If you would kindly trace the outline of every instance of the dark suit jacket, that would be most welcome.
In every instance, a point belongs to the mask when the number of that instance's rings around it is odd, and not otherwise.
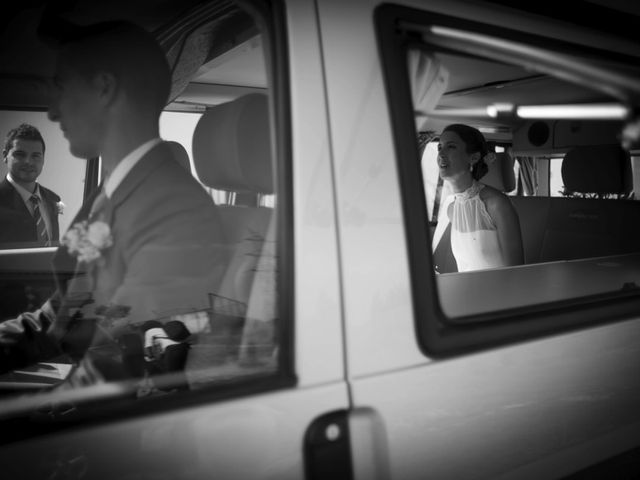
[[[35,222],[20,195],[11,183],[5,177],[0,183],[0,248],[20,248],[34,246],[39,246]],[[43,201],[43,205],[49,215],[52,227],[51,238],[54,246],[59,241],[59,232],[58,213],[56,203],[60,201],[60,197],[52,191],[40,185],[40,191]]]
[[[161,323],[169,320],[172,314],[209,309],[209,293],[217,292],[228,261],[228,253],[217,208],[202,186],[177,162],[171,150],[164,141],[152,149],[136,164],[103,207],[87,217],[90,224],[100,221],[108,224],[114,243],[101,253],[101,258],[87,265],[80,261],[74,268],[75,258],[70,256],[66,247],[60,247],[54,256],[54,270],[58,283],[62,309],[80,299],[91,296],[93,302],[82,309],[85,318],[95,317],[95,307],[112,305],[125,306],[130,309],[124,322],[115,322],[110,331],[114,337],[128,330],[128,324],[141,324],[147,320],[162,319]],[[71,224],[86,218],[89,200]],[[88,275],[66,275],[72,271],[87,269]],[[63,317],[67,314],[58,308],[58,315]]]
[[[88,346],[100,346],[104,330],[114,339],[131,332],[130,325],[141,325],[147,320],[169,321],[174,314],[209,309],[210,294],[217,292],[228,261],[229,252],[224,237],[217,208],[202,186],[178,162],[165,142],[151,150],[136,164],[101,209],[89,214],[92,199],[87,200],[71,225],[87,219],[89,223],[103,222],[108,225],[114,244],[100,252],[100,258],[87,264],[70,255],[66,246],[60,246],[53,259],[58,291],[50,300],[58,317],[51,326],[42,315],[33,320],[41,323],[40,329],[60,341],[61,349],[73,357],[81,357]],[[20,346],[7,352],[4,359],[0,348],[0,371],[46,358],[39,347],[30,350],[23,345],[32,344],[33,332],[25,332]],[[130,309],[125,318],[101,325],[94,333],[93,323],[86,320],[96,318],[96,308],[102,306],[125,306]],[[9,330],[20,331],[26,327],[17,318],[0,323],[0,334],[15,337]],[[83,315],[83,321],[75,322],[78,307]],[[23,358],[12,358],[24,351]]]

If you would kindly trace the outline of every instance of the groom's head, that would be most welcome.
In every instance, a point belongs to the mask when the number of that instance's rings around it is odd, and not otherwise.
[[[75,70],[89,81],[101,75],[112,76],[120,88],[124,89],[130,101],[145,109],[155,108],[159,115],[166,104],[170,91],[171,76],[165,54],[153,36],[143,28],[133,23],[122,21],[111,21],[84,27],[77,37],[64,44],[60,53],[60,60]]]
[[[152,35],[141,27],[129,22],[113,21],[80,28],[60,46],[54,81],[53,95],[49,111],[50,120],[59,122],[75,155],[86,158],[99,155],[100,151],[94,151],[114,112],[126,112],[127,116],[156,122],[168,99],[171,83],[171,74],[164,52]]]

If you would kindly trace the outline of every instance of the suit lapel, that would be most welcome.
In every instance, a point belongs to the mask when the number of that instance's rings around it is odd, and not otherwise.
[[[131,170],[116,189],[110,199],[110,203],[113,210],[114,210],[127,199],[140,183],[154,171],[158,168],[158,163],[163,160],[167,156],[168,150],[165,142],[161,142],[144,155]]]
[[[32,217],[22,198],[18,192],[15,188],[6,178],[0,183],[0,194],[7,199],[7,204],[13,209],[20,212],[23,215],[27,215],[31,218]]]
[[[88,222],[93,223],[94,221],[99,220],[106,223],[111,227],[112,219],[112,213],[111,202],[108,198],[104,192],[102,188],[99,188],[100,192],[95,198],[92,206],[88,215]]]
[[[95,213],[100,215],[100,219],[112,226],[113,216],[117,207],[125,201],[144,179],[148,177],[158,166],[158,162],[163,161],[169,152],[164,141],[154,147],[140,159],[123,180],[113,193],[112,197],[108,199],[101,211]],[[60,245],[53,257],[53,265],[54,275],[58,289],[63,295],[66,291],[67,283],[74,275],[78,273],[79,263],[75,257],[70,255],[65,245]],[[89,216],[95,199],[102,190],[102,184],[84,203],[71,225],[84,220],[90,220]],[[97,216],[92,214],[91,218]]]
[[[13,185],[5,177],[0,183],[0,203],[17,212],[23,217],[31,220],[33,218],[21,196]],[[42,205],[51,222],[51,237],[57,242],[59,238],[59,228],[57,204],[58,198],[55,194],[39,184],[40,195],[43,201]],[[33,241],[37,236],[34,223],[33,230]]]

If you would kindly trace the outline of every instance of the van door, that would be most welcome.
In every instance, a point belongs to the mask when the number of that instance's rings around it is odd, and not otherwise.
[[[558,263],[439,275],[434,272],[429,231],[429,217],[418,154],[417,115],[426,115],[438,133],[448,123],[477,122],[502,134],[507,119],[499,116],[493,122],[483,105],[473,104],[472,91],[495,93],[495,98],[504,99],[514,85],[502,82],[493,91],[490,77],[471,86],[472,80],[495,71],[505,76],[501,80],[510,79],[509,59],[519,64],[518,55],[527,55],[528,47],[559,48],[538,58],[553,61],[562,51],[562,42],[550,46],[544,33],[579,43],[590,37],[574,34],[570,27],[481,3],[400,1],[404,6],[378,5],[377,2],[318,2],[336,176],[346,329],[347,367],[354,407],[350,421],[356,478],[560,478],[640,445],[640,416],[636,405],[640,388],[632,365],[639,365],[640,323],[637,317],[637,298],[618,292],[618,285],[610,283],[612,291],[605,299],[576,293],[579,298],[571,298],[573,287],[593,287],[599,277],[564,270],[574,268],[600,268],[599,263]],[[450,88],[433,93],[431,110],[425,113],[412,103],[408,49],[437,53],[447,64]],[[620,269],[633,268],[637,259],[612,259],[606,263]],[[484,52],[495,67],[460,70],[465,65],[476,65]],[[489,48],[502,47],[516,41],[501,58]],[[540,103],[544,89],[527,98],[532,104]],[[531,57],[520,57],[526,69],[536,65]],[[545,291],[561,297],[554,303],[544,298]],[[439,34],[446,35],[450,42],[439,42]],[[452,113],[457,100],[458,118]],[[548,74],[548,65],[537,65]],[[430,78],[437,83],[437,71]]]
[[[334,199],[323,78],[314,5],[311,1],[291,2],[285,13],[280,2],[270,6],[262,2],[207,2],[197,5],[169,26],[168,31],[184,37],[179,52],[193,53],[211,40],[208,63],[194,75],[192,84],[172,100],[171,109],[192,108],[196,91],[200,118],[185,121],[195,131],[175,150],[187,160],[184,164],[212,196],[211,208],[219,208],[225,226],[234,265],[251,265],[243,270],[230,271],[224,292],[212,292],[210,308],[193,312],[189,306],[160,315],[183,322],[192,333],[186,369],[189,389],[173,389],[171,375],[165,383],[135,384],[107,380],[88,370],[72,384],[56,381],[65,378],[64,363],[51,361],[4,374],[0,380],[0,457],[3,478],[260,478],[297,479],[305,477],[305,454],[310,475],[323,466],[327,448],[338,443],[341,451],[332,454],[334,469],[348,467],[342,413],[350,407],[345,379],[342,310]],[[268,183],[261,178],[233,196],[214,189],[231,190],[240,182],[235,175],[227,184],[206,174],[207,169],[227,167],[234,155],[212,155],[210,142],[239,142],[223,150],[230,153],[236,145],[260,145],[249,152],[249,175],[270,171]],[[258,98],[258,114],[224,118],[227,112],[235,113]],[[270,202],[238,202],[239,194],[263,195],[269,189]],[[268,218],[259,231],[237,219]],[[198,28],[191,38],[179,21],[194,22]],[[239,324],[242,328],[234,333],[222,327]],[[174,142],[186,137],[175,132]],[[172,129],[184,128],[179,119]],[[69,365],[77,373],[78,364]]]

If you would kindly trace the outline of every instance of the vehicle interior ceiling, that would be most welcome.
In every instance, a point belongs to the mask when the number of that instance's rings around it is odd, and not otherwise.
[[[601,91],[566,81],[548,74],[528,70],[522,67],[469,56],[438,52],[435,56],[448,73],[448,84],[436,107],[423,125],[422,130],[438,133],[447,125],[454,122],[467,123],[481,129],[487,140],[499,143],[512,144],[514,132],[526,124],[526,120],[513,113],[518,106],[538,106],[571,105],[584,106],[596,104],[622,105],[619,101]],[[493,115],[487,113],[492,106],[504,109]],[[623,127],[623,121],[618,119],[619,129]],[[546,119],[553,121],[553,116]]]
[[[253,19],[228,1],[206,2],[199,0],[174,1],[170,0],[117,1],[106,3],[78,0],[74,2],[48,2],[44,0],[35,0],[8,7],[0,23],[0,108],[46,110],[49,92],[49,84],[54,65],[55,51],[38,36],[38,28],[45,15],[54,15],[78,25],[116,19],[130,20],[153,32],[173,58],[174,90],[167,110],[182,111],[204,110],[205,106],[225,102],[244,94],[265,90],[267,82],[264,68],[256,69],[256,65],[264,65],[261,37]],[[204,30],[209,35],[203,58],[202,45],[196,45],[204,36]],[[59,12],[50,6],[59,4]],[[201,38],[193,38],[192,32],[199,34]]]
[[[445,126],[453,122],[467,123],[482,129],[485,136],[489,141],[511,143],[515,154],[520,146],[514,143],[514,132],[526,126],[527,122],[512,111],[504,110],[505,105],[517,106],[568,105],[585,106],[595,104],[619,105],[634,113],[639,103],[638,90],[633,86],[629,92],[616,91],[618,97],[611,95],[612,91],[603,88],[603,82],[573,76],[578,83],[568,81],[565,72],[550,69],[536,70],[532,63],[526,66],[507,64],[491,58],[490,52],[485,58],[444,48],[436,48],[432,52],[449,74],[447,88],[421,130],[438,133]],[[494,8],[505,8],[516,14],[549,17],[566,23],[568,27],[574,26],[588,29],[607,38],[633,43],[633,56],[638,57],[636,31],[640,26],[640,7],[630,2],[594,0],[568,0],[566,9],[559,11],[556,5],[537,2],[527,2],[520,4],[504,0],[480,0]],[[638,62],[618,55],[616,50],[586,50],[572,54],[589,56],[585,63],[601,70],[625,77],[637,85],[640,78]],[[487,107],[503,106],[503,110],[492,116],[486,113]],[[621,131],[626,124],[621,118],[616,127]],[[547,117],[542,119],[554,123],[557,118]],[[565,153],[549,151],[545,153]],[[615,123],[608,119],[609,125]]]
[[[237,28],[231,28],[226,37],[223,32],[218,32],[215,45],[204,62],[197,70],[181,92],[165,109],[173,111],[203,111],[206,107],[233,100],[240,96],[252,93],[264,93],[268,86],[262,41],[262,38],[254,23],[245,24],[247,19],[243,15],[239,15],[231,24]]]

